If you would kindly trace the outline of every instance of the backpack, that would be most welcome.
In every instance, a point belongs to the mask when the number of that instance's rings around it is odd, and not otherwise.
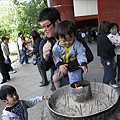
[[[94,58],[93,54],[91,50],[88,46],[84,39],[83,39],[79,33],[77,33],[76,36],[77,40],[82,43],[82,44],[86,49],[86,55],[87,61],[88,63],[92,62]]]

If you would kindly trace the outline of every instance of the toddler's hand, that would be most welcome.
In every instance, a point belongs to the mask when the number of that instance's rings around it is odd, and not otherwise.
[[[62,64],[64,65],[60,65],[59,68],[60,72],[65,75],[67,74],[68,70],[67,68],[68,64]]]
[[[43,100],[49,99],[48,98],[47,94],[46,96],[43,96],[42,99]]]

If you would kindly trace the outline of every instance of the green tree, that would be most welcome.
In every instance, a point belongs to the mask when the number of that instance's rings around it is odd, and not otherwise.
[[[24,1],[26,2],[19,2],[16,0],[13,1],[17,8],[16,17],[17,15],[17,31],[19,31],[23,33],[27,38],[29,37],[29,33],[33,30],[35,30],[39,31],[40,28],[38,23],[37,18],[41,10],[46,7],[45,3],[41,0],[32,0],[29,2]]]
[[[38,23],[37,18],[41,10],[48,6],[46,6],[46,1],[38,0],[32,0],[28,2],[27,2],[23,0],[23,2],[19,2],[19,0],[12,0],[14,1],[9,0],[7,1],[0,1],[0,32],[0,39],[2,36],[6,36],[15,41],[16,41],[18,36],[17,37],[18,32],[22,32],[25,36],[27,40],[29,37],[29,33],[33,30],[41,31]]]
[[[15,10],[13,6],[14,5],[9,2],[0,2],[0,7],[1,5],[0,10],[0,38],[3,36],[8,36],[6,37],[13,38],[14,36],[14,34],[13,34],[16,28],[15,23],[15,18],[16,20],[15,16],[16,18],[15,14]]]

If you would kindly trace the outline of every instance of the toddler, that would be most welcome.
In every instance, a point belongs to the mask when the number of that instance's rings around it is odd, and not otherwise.
[[[53,59],[57,68],[58,68],[53,76],[53,80],[56,88],[57,90],[60,86],[60,82],[59,79],[63,76],[67,74],[68,74],[69,79],[69,83],[72,84],[72,83],[77,81],[82,80],[82,75],[83,71],[85,74],[87,71],[87,60],[85,52],[85,49],[81,43],[75,38],[76,30],[75,24],[73,22],[66,20],[59,23],[55,26],[55,37],[58,41],[53,47],[52,51],[53,55]]]

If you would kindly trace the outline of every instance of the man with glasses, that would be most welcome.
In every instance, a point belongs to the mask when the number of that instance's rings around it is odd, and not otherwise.
[[[39,59],[39,63],[41,67],[41,73],[43,70],[43,73],[48,70],[51,69],[51,74],[52,88],[51,88],[53,92],[55,89],[54,84],[52,79],[53,73],[54,75],[54,70],[56,69],[55,65],[53,61],[52,54],[52,48],[56,42],[55,38],[54,37],[54,32],[55,24],[59,23],[60,20],[61,22],[60,14],[58,10],[56,8],[50,7],[51,8],[46,8],[41,11],[38,17],[38,21],[40,22],[41,27],[45,33],[46,35],[46,36],[41,42],[39,48],[40,57]],[[60,82],[61,86],[69,84],[68,80],[68,76],[63,77],[65,78],[61,78]],[[48,83],[47,78],[46,80],[42,81],[41,87],[42,86],[48,85]],[[61,72],[65,73],[68,71],[63,71]]]

